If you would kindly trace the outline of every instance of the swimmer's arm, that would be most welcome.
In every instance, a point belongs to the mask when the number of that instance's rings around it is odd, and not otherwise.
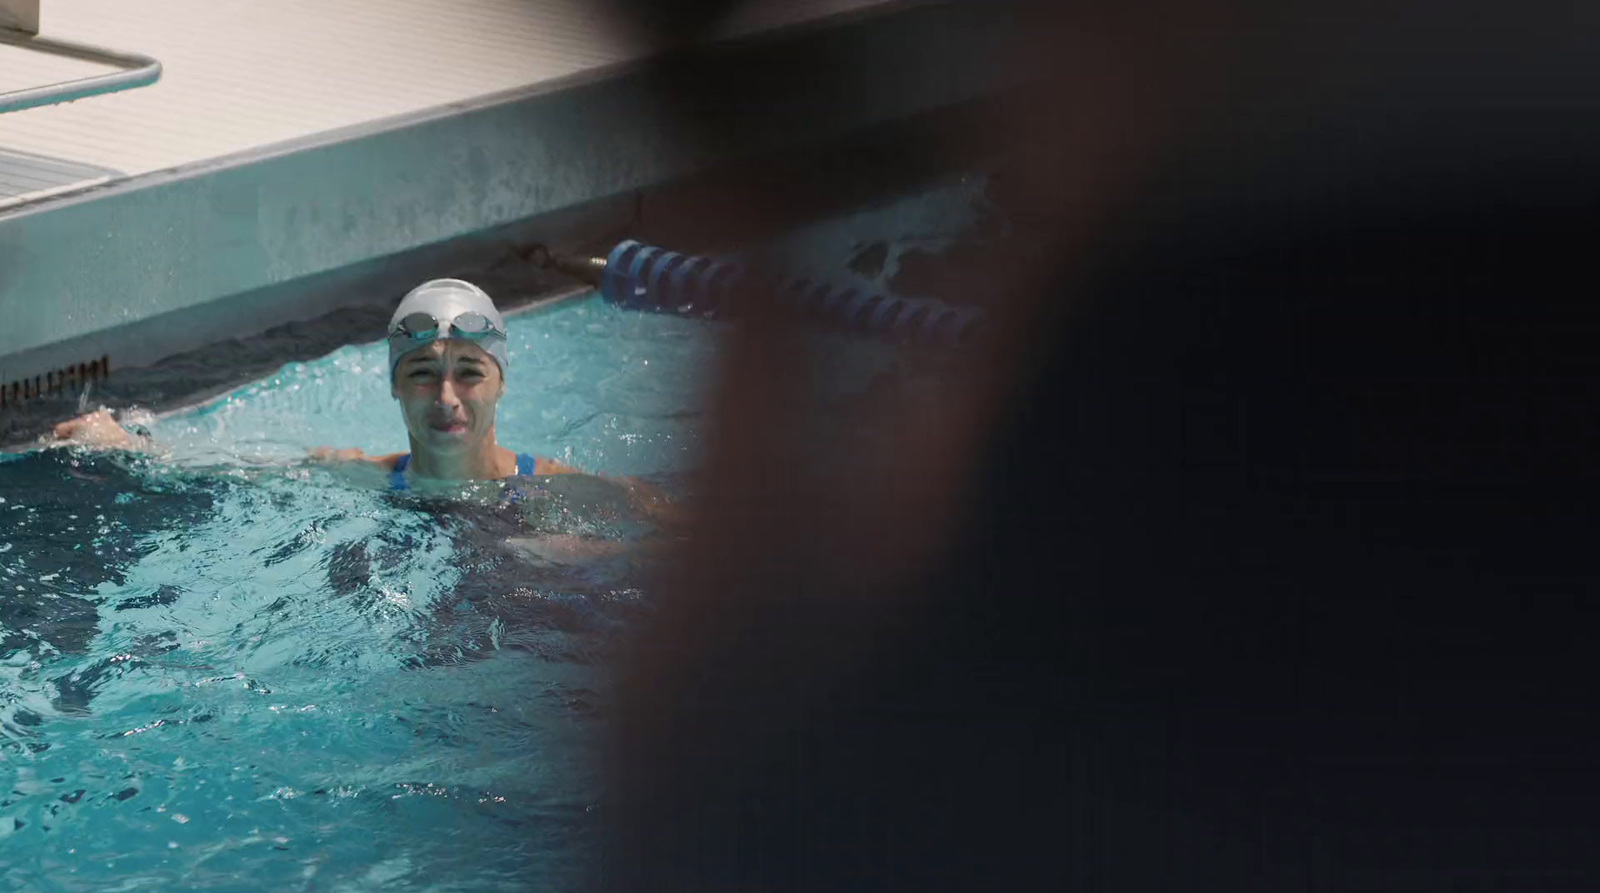
[[[51,432],[57,441],[105,449],[143,450],[150,445],[149,436],[131,432],[118,423],[109,410],[103,408],[56,425]]]
[[[338,449],[327,447],[319,447],[309,450],[309,458],[314,461],[325,463],[367,463],[378,467],[385,471],[393,471],[398,461],[406,453],[395,453],[379,456],[368,456],[359,448]]]
[[[535,457],[535,475],[580,474],[586,473],[579,469],[561,462],[541,457]]]
[[[348,479],[350,483],[364,486],[380,484],[386,480],[393,470],[400,453],[381,456],[367,456],[362,449],[340,449],[320,447],[308,450],[308,459]]]
[[[637,478],[628,476],[596,475],[624,485],[636,507],[659,520],[676,520],[681,516],[677,506],[663,488]],[[536,456],[535,475],[588,474],[582,470],[560,462]]]

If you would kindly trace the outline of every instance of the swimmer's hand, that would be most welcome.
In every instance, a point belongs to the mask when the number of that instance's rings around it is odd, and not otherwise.
[[[121,426],[107,409],[103,408],[56,425],[53,431],[55,440],[99,448],[135,449],[145,445],[146,438],[137,436]]]

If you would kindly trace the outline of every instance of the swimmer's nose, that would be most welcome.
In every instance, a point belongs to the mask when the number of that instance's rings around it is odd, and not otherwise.
[[[455,392],[456,388],[452,377],[446,376],[441,383],[438,393],[438,398],[437,402],[441,405],[449,407],[459,406],[461,402]]]

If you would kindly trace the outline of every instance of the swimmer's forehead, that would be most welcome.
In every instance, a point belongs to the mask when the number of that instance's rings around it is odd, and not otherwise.
[[[397,366],[421,364],[436,364],[442,361],[469,364],[486,365],[494,363],[493,357],[477,345],[471,342],[453,339],[433,341],[407,354],[398,362]]]

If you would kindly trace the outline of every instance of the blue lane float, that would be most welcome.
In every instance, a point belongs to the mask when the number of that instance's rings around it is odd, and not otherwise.
[[[599,285],[606,301],[630,309],[715,319],[736,316],[738,295],[770,295],[778,304],[831,327],[899,342],[911,341],[956,346],[970,344],[979,336],[985,316],[983,309],[949,304],[935,299],[903,297],[879,290],[806,278],[786,279],[766,288],[750,281],[749,270],[738,261],[688,255],[627,239],[614,247],[605,259]]]

